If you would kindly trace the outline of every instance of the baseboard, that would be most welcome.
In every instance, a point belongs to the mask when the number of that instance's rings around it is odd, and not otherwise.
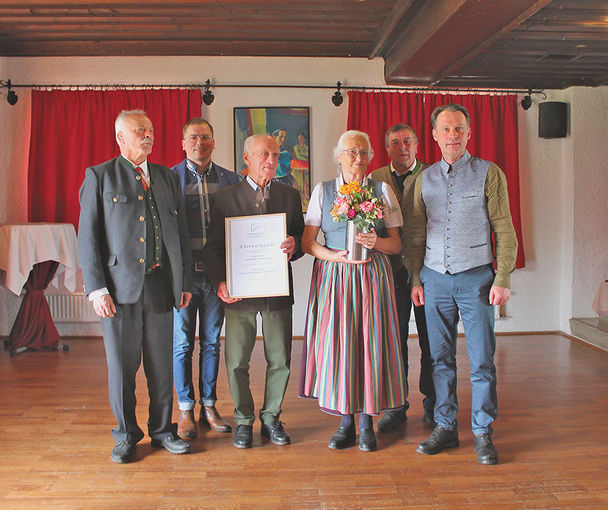
[[[496,332],[496,336],[521,336],[544,335],[558,335],[602,353],[608,355],[608,350],[602,348],[586,341],[559,330],[554,331],[534,331],[512,332]],[[103,336],[61,336],[61,341],[80,340],[103,340]],[[9,337],[0,335],[0,341],[4,343],[8,342]],[[304,340],[304,336],[293,336],[291,340]],[[409,335],[408,338],[418,338],[418,335]],[[263,336],[259,336],[255,339],[262,342]],[[464,337],[464,333],[459,333],[458,337]],[[222,336],[220,340],[225,341],[225,336]]]
[[[559,333],[563,336],[575,342],[583,345],[594,350],[603,354],[608,355],[608,350],[605,349],[599,346],[589,342],[582,339],[560,331]]]

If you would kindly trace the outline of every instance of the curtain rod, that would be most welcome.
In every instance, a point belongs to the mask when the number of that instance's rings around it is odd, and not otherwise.
[[[434,93],[445,92],[499,93],[511,93],[544,94],[543,90],[524,89],[460,88],[437,88],[415,87],[398,87],[386,86],[382,87],[372,86],[346,86],[339,82],[335,85],[293,85],[271,84],[211,84],[209,80],[202,84],[24,84],[12,83],[9,79],[6,83],[0,79],[0,88],[22,88],[67,90],[76,89],[131,89],[164,88],[206,89],[211,88],[274,88],[297,89],[329,89],[361,91],[410,91]]]

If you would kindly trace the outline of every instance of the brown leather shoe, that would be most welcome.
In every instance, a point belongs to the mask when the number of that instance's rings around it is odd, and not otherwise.
[[[215,406],[205,406],[201,408],[200,417],[199,419],[200,423],[206,423],[213,430],[217,432],[228,433],[232,432],[232,427],[220,416]]]
[[[196,423],[194,419],[194,415],[193,410],[181,410],[180,413],[178,422],[177,435],[181,438],[185,440],[193,439],[197,437],[197,428]]]

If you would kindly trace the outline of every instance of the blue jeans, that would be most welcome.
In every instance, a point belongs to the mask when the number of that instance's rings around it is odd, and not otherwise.
[[[224,309],[221,301],[215,292],[205,273],[194,273],[192,285],[192,299],[189,306],[178,311],[174,309],[173,367],[174,381],[180,410],[190,410],[194,408],[195,402],[194,386],[192,380],[192,361],[195,340],[197,312],[199,316],[199,333],[200,345],[199,368],[199,396],[201,405],[215,405],[217,399],[216,389],[220,355],[220,333],[224,318]]]
[[[491,426],[497,415],[496,369],[493,361],[496,345],[496,338],[494,332],[494,313],[493,306],[489,304],[489,292],[494,280],[494,271],[490,265],[475,268],[452,275],[439,273],[424,266],[419,276],[424,286],[425,310],[433,367],[433,375],[436,397],[434,416],[435,422],[447,430],[456,430],[458,405],[456,383],[456,348],[458,329],[459,311],[464,326],[467,349],[470,362],[470,376],[472,387],[472,430],[475,435],[492,432]]]

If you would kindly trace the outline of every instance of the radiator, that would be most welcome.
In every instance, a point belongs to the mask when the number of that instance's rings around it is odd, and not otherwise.
[[[93,309],[92,303],[82,294],[47,294],[46,298],[50,308],[53,319],[56,322],[81,323],[98,322],[99,320]]]

